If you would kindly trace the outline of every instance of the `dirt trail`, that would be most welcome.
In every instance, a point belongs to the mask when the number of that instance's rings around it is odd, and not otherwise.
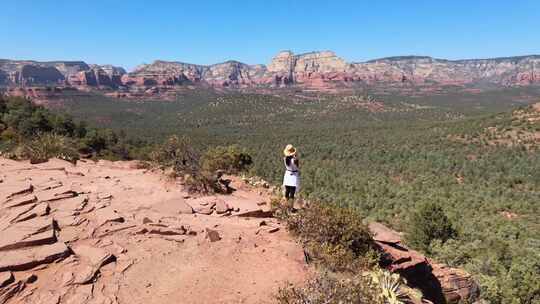
[[[196,197],[188,195],[180,184],[168,181],[159,173],[135,168],[134,162],[79,162],[76,166],[60,160],[52,160],[43,164],[35,165],[0,158],[0,303],[271,303],[273,294],[287,282],[300,283],[308,276],[302,249],[296,244],[275,219],[246,217],[247,213],[268,207],[269,195],[264,189],[254,188],[233,177],[232,187],[238,189],[231,195]]]

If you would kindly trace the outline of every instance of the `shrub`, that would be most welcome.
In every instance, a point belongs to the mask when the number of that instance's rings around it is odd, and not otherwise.
[[[398,274],[377,268],[371,271],[365,272],[364,274],[368,279],[369,285],[375,292],[378,298],[382,303],[395,304],[401,304],[413,302],[414,303],[421,303],[423,295],[421,291],[408,287],[405,280]]]
[[[30,163],[35,163],[46,162],[49,158],[55,157],[75,163],[78,159],[78,152],[73,148],[74,144],[70,139],[64,136],[49,133],[39,135],[33,139],[20,145],[16,152],[17,158],[30,159]]]
[[[336,303],[366,303],[381,304],[383,303],[377,293],[377,290],[371,287],[368,278],[361,275],[358,275],[351,278],[341,278],[334,274],[328,273],[320,274],[317,278],[311,280],[303,287],[290,286],[286,288],[281,288],[276,297],[278,303],[285,304],[313,304]]]
[[[456,232],[453,227],[449,219],[439,205],[429,202],[431,203],[424,203],[418,206],[411,216],[406,237],[407,243],[414,247],[426,252],[430,252],[430,243],[435,240],[439,240],[443,243],[456,236]]]
[[[172,168],[177,175],[178,176],[182,176],[186,174],[194,174],[200,171],[199,160],[199,156],[193,148],[190,139],[187,137],[179,137],[175,135],[168,138],[163,144],[159,146],[150,153],[150,159],[158,164],[163,168]]]
[[[217,174],[215,170],[205,169],[201,168],[199,155],[192,146],[190,139],[187,137],[172,136],[163,144],[159,146],[150,153],[150,160],[156,163],[163,169],[172,168],[172,178],[183,177],[183,181],[189,192],[216,193],[228,193],[230,189],[227,184],[221,180],[221,174]],[[218,157],[213,157],[211,163],[218,163]]]
[[[210,148],[203,156],[201,161],[203,170],[210,172],[214,172],[218,170],[224,171],[225,173],[234,174],[247,170],[252,164],[252,159],[245,149],[242,149],[234,144],[230,146],[221,146]]]
[[[319,262],[323,266],[333,271],[344,270],[357,270],[366,267],[376,260],[369,258],[374,256],[372,237],[366,225],[362,224],[362,218],[357,210],[350,208],[345,208],[332,205],[326,205],[319,203],[315,203],[297,213],[287,213],[285,216],[289,230],[294,234],[299,237],[304,244],[307,252],[314,260]]]

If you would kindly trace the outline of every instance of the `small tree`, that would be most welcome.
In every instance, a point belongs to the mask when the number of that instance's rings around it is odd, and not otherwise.
[[[175,135],[170,137],[161,145],[150,154],[150,158],[164,168],[168,167],[172,167],[177,174],[191,174],[200,171],[199,160],[199,154],[194,150],[189,138],[185,136],[181,137]]]
[[[251,157],[246,150],[234,145],[229,146],[221,146],[210,148],[203,156],[201,161],[202,165],[202,169],[208,172],[214,172],[218,170],[222,170],[226,173],[231,174],[236,174],[249,168],[253,162]]]
[[[429,253],[430,243],[434,240],[441,240],[443,243],[449,239],[455,237],[456,233],[449,219],[439,205],[429,202],[431,203],[424,203],[418,206],[411,216],[406,238],[408,244]]]

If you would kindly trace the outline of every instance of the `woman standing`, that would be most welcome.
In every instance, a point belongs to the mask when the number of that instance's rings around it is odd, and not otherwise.
[[[290,144],[285,147],[284,153],[284,162],[286,170],[284,175],[283,184],[285,187],[285,198],[288,200],[294,200],[295,193],[299,190],[300,178],[299,165],[299,161],[297,155],[297,150]]]

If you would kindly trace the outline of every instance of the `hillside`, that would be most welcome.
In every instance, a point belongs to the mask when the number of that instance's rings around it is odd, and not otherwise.
[[[136,103],[118,100],[114,102],[98,98],[73,100],[62,104],[58,109],[118,130],[125,130],[130,134],[156,140],[174,134],[189,135],[200,149],[217,144],[237,144],[249,149],[254,160],[253,173],[275,183],[280,183],[282,175],[279,151],[284,143],[294,143],[300,148],[303,165],[302,196],[311,200],[330,202],[334,205],[352,207],[368,219],[385,223],[398,230],[408,232],[412,225],[411,217],[424,203],[433,202],[442,208],[457,232],[454,237],[443,242],[435,240],[421,250],[441,262],[461,267],[472,273],[481,285],[482,295],[494,303],[507,303],[517,296],[523,299],[534,294],[535,285],[524,277],[536,277],[539,227],[538,222],[539,165],[538,140],[530,136],[538,131],[538,120],[527,121],[535,110],[526,106],[540,97],[537,92],[518,89],[470,93],[455,92],[432,96],[362,95],[335,96],[299,94],[273,96],[252,94],[213,94],[198,91],[196,95],[184,94],[171,102],[152,101]]]
[[[249,173],[279,184],[283,175],[280,152],[285,142],[298,145],[302,162],[302,199],[322,203],[333,216],[313,219],[319,224],[324,223],[330,232],[336,227],[349,227],[341,222],[344,218],[363,235],[363,223],[377,221],[405,233],[398,244],[394,238],[387,242],[394,246],[411,248],[429,258],[468,271],[479,285],[481,297],[494,303],[507,303],[516,299],[525,303],[534,303],[538,288],[538,223],[539,163],[537,106],[528,106],[539,95],[533,90],[513,89],[464,94],[460,92],[430,96],[370,95],[311,95],[292,92],[288,95],[222,94],[206,90],[186,92],[171,102],[150,100],[144,102],[110,99],[97,95],[90,98],[74,97],[56,106],[53,111],[65,111],[76,115],[75,122],[39,107],[29,107],[29,102],[9,99],[3,108],[0,148],[14,149],[8,155],[15,157],[31,156],[43,142],[50,144],[42,132],[55,132],[69,138],[67,151],[72,154],[75,148],[83,149],[84,157],[116,159],[126,157],[153,159],[155,151],[170,151],[166,143],[172,135],[191,138],[192,149],[204,155],[213,155],[213,147],[235,144],[252,155],[253,163]],[[330,263],[349,260],[336,251],[328,258]],[[439,227],[446,227],[442,235],[430,235]],[[79,124],[78,119],[88,120],[89,125]],[[436,218],[430,218],[431,210],[437,210]],[[339,232],[331,236],[346,236],[351,234]],[[112,127],[114,132],[94,128]]]

